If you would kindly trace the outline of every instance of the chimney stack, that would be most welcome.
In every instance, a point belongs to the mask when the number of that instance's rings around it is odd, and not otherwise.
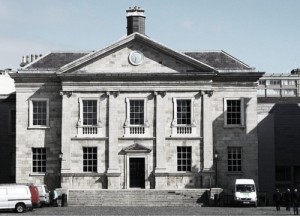
[[[145,34],[145,19],[144,10],[141,8],[136,6],[133,8],[130,7],[127,11],[126,9],[127,15],[127,35],[129,35],[135,32],[138,32],[142,34]]]

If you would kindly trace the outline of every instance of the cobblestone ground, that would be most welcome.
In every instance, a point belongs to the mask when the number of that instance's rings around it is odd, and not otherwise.
[[[29,211],[22,214],[23,215],[52,215],[50,216],[59,215],[293,215],[293,209],[289,212],[283,208],[277,212],[274,207],[256,207],[258,208],[242,207],[231,208],[223,207],[98,207],[92,206],[94,207],[54,207],[34,209],[33,211]],[[0,214],[1,216],[8,215],[20,215],[20,214],[2,211]]]

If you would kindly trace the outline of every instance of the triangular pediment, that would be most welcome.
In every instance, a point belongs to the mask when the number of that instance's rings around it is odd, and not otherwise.
[[[152,150],[140,144],[135,144],[131,145],[123,149],[124,152],[127,153],[134,153],[132,152],[139,153],[148,153],[152,151]]]
[[[58,74],[69,73],[90,74],[97,73],[115,73],[119,74],[126,73],[186,73],[192,72],[195,73],[200,72],[212,73],[216,71],[214,68],[199,61],[189,56],[179,52],[177,52],[152,40],[145,36],[138,33],[134,33],[104,49],[91,53],[66,65],[59,69]],[[135,50],[142,55],[142,60],[138,65],[131,61],[130,57]]]

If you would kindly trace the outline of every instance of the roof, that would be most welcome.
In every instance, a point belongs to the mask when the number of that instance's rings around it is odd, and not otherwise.
[[[225,52],[221,50],[222,51],[201,51],[185,52],[183,53],[197,60],[213,67],[218,70],[246,70],[253,69],[246,64],[237,59]]]
[[[91,52],[51,52],[40,58],[25,66],[24,69],[58,69],[65,65],[78,59],[86,55]]]

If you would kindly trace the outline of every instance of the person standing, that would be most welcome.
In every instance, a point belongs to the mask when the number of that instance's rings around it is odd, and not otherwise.
[[[286,193],[285,194],[286,209],[288,211],[290,211],[291,201],[291,194],[290,189],[287,189]]]
[[[299,214],[298,211],[298,201],[299,197],[298,194],[297,189],[294,189],[293,194],[292,192],[291,197],[294,213],[294,215]]]
[[[273,200],[276,206],[276,210],[279,211],[280,211],[281,197],[282,199],[281,194],[279,191],[279,189],[276,189],[276,191],[273,196]]]

